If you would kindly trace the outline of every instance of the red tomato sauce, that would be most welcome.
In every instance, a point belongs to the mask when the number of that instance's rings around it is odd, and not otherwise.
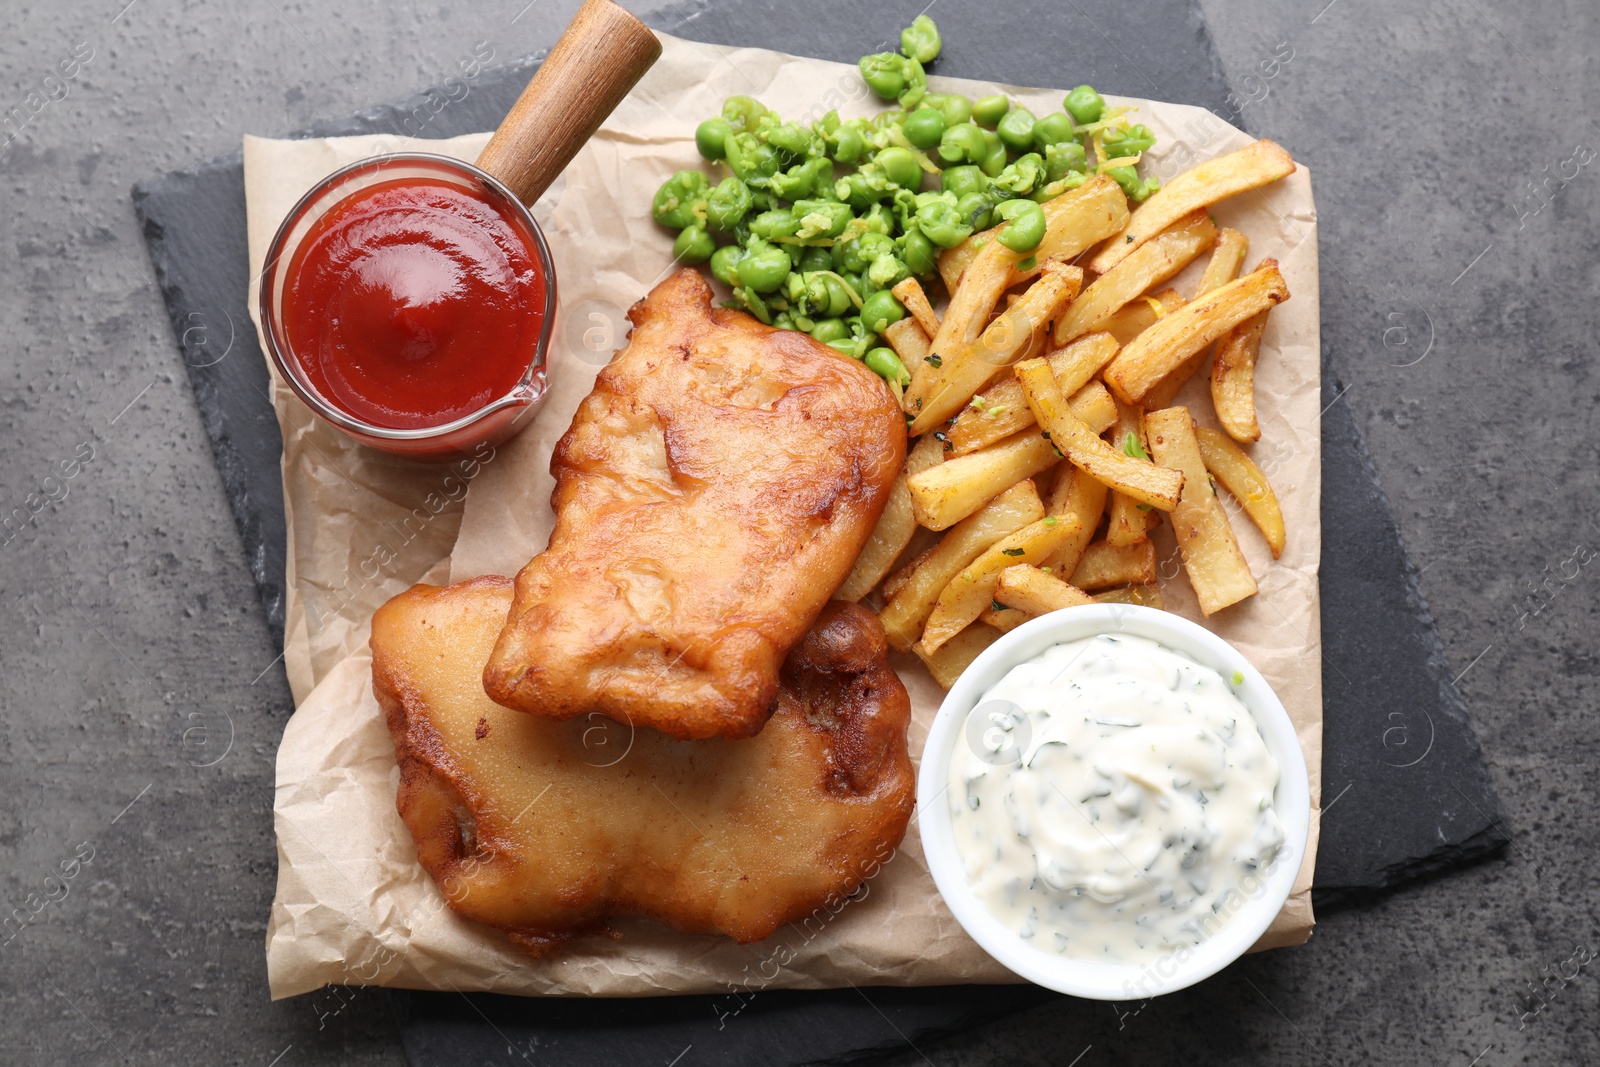
[[[332,405],[375,426],[404,430],[442,425],[471,414],[513,390],[534,358],[542,324],[546,281],[538,255],[513,219],[496,206],[448,182],[409,178],[373,184],[332,207],[311,228],[289,264],[282,319],[291,351],[317,393]]]

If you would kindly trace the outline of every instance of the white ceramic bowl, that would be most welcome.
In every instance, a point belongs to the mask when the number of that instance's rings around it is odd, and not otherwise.
[[[922,758],[918,784],[920,834],[927,861],[940,893],[960,924],[996,960],[1025,979],[1060,992],[1089,999],[1128,1001],[1176,991],[1213,975],[1243,954],[1263,933],[1287,900],[1303,858],[1309,823],[1309,787],[1304,759],[1292,724],[1280,701],[1260,673],[1230,644],[1203,627],[1172,613],[1134,605],[1096,604],[1055,611],[1024,624],[1002,636],[973,662],[948,693],[931,728]],[[961,744],[967,716],[982,695],[1014,667],[1056,644],[1091,637],[1105,632],[1143,636],[1185,654],[1230,679],[1237,670],[1245,680],[1235,691],[1252,714],[1281,771],[1273,805],[1287,833],[1283,850],[1241,908],[1215,935],[1192,949],[1171,953],[1147,964],[1126,965],[1074,959],[1033,947],[996,919],[972,891],[954,841],[948,797],[948,765],[956,745]]]

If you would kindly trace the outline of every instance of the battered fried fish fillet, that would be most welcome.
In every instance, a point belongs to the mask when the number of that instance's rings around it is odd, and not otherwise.
[[[893,855],[912,811],[914,780],[906,742],[910,698],[886,660],[886,637],[872,614],[852,604],[832,602],[784,663],[775,713],[757,738],[682,742],[646,728],[630,730],[606,719],[555,721],[506,709],[485,698],[478,676],[512,601],[511,581],[492,576],[444,588],[420,585],[392,599],[373,616],[372,637],[374,691],[387,716],[402,773],[397,808],[415,839],[420,861],[458,914],[505,930],[523,949],[540,956],[571,938],[604,931],[608,916],[645,916],[687,930],[752,942],[828,903],[834,906]]]
[[[596,711],[623,723],[652,727],[680,738],[747,737],[757,733],[774,707],[780,664],[848,573],[880,514],[905,453],[904,419],[891,393],[871,370],[800,333],[769,328],[743,312],[710,308],[711,290],[697,270],[684,269],[662,283],[628,312],[634,326],[628,348],[602,372],[552,455],[556,522],[548,548],[518,573],[514,605],[484,674],[484,688],[497,702],[538,715],[560,719]]]

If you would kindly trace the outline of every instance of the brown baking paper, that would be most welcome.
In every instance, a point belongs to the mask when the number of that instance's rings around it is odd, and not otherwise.
[[[551,391],[531,429],[469,469],[435,468],[388,460],[323,428],[279,382],[272,395],[285,436],[284,478],[289,530],[286,662],[297,705],[278,754],[275,812],[280,874],[266,941],[272,994],[279,998],[338,983],[529,994],[638,995],[727,992],[730,1013],[747,993],[766,988],[1018,982],[968,938],[942,904],[923,861],[915,819],[900,849],[851,904],[753,945],[679,932],[641,920],[622,921],[620,939],[590,938],[547,960],[531,961],[495,932],[457,918],[417,862],[412,840],[394,809],[398,776],[392,744],[369,685],[368,620],[374,607],[412,583],[514,573],[545,545],[552,527],[550,453],[599,369],[626,337],[624,311],[670,271],[670,236],[649,218],[651,194],[672,171],[702,166],[693,144],[694,126],[734,93],[753,94],[788,118],[813,120],[835,106],[847,117],[877,111],[853,66],[664,38],[664,55],[535,208],[558,268],[560,308],[549,359]],[[1290,536],[1278,562],[1242,515],[1233,522],[1260,587],[1259,595],[1205,623],[1239,648],[1273,684],[1296,724],[1310,772],[1313,827],[1293,895],[1257,948],[1302,943],[1312,930],[1310,891],[1320,797],[1321,665],[1318,594],[1320,446],[1318,268],[1310,177],[1302,170],[1269,188],[1225,203],[1213,215],[1251,238],[1250,261],[1275,256],[1293,296],[1270,317],[1257,381],[1263,438],[1252,451],[1280,494]],[[488,135],[411,144],[386,136],[297,141],[245,140],[252,277],[278,223],[299,196],[335,167],[371,154],[412,146],[473,159]],[[1165,178],[1251,139],[1199,107],[1116,99],[1160,137],[1145,167]],[[943,695],[915,658],[895,660],[913,699],[911,746],[917,755]],[[1168,608],[1201,619],[1165,526],[1157,533]],[[1038,114],[1059,109],[1062,90],[1004,89]],[[932,88],[981,97],[997,90],[992,84],[934,77]],[[1206,391],[1194,384],[1181,398],[1204,424],[1213,420]],[[1173,284],[1192,293],[1200,263]]]

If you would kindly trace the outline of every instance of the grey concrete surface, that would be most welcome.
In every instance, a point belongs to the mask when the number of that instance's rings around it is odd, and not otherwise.
[[[0,916],[24,914],[0,932],[0,1064],[400,1064],[403,1060],[381,995],[267,1000],[261,944],[275,867],[270,820],[271,762],[289,704],[210,459],[128,202],[133,181],[236,148],[241,131],[277,133],[438,82],[483,39],[506,58],[548,46],[576,0],[490,0],[459,11],[447,5],[74,1],[8,9],[0,42],[0,112],[53,91],[0,156],[6,251],[0,259],[0,647],[5,713],[0,735]],[[1575,963],[1598,952],[1595,707],[1597,418],[1592,346],[1600,194],[1584,148],[1597,149],[1596,9],[1580,0],[1293,3],[1206,1],[1217,46],[1254,130],[1278,138],[1313,169],[1321,218],[1325,336],[1417,564],[1518,837],[1508,857],[1324,919],[1309,946],[1245,961],[1199,996],[1122,1008],[1062,1004],[896,1058],[896,1063],[1600,1063],[1600,970]],[[1260,65],[1286,42],[1294,53],[1267,78]]]

